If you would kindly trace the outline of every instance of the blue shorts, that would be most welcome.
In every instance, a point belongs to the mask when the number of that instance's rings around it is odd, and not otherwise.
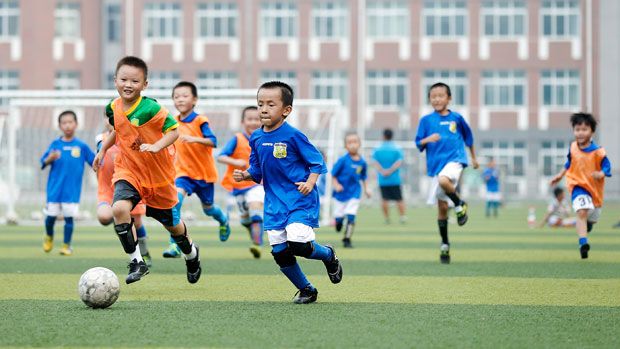
[[[188,177],[178,177],[175,181],[175,185],[177,188],[182,189],[190,196],[194,193],[196,193],[202,203],[209,206],[213,204],[214,200],[214,183],[209,183],[202,180],[195,180]]]

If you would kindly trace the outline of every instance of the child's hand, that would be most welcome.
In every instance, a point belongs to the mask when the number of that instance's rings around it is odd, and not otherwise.
[[[180,143],[196,143],[197,141],[197,137],[187,135],[183,135],[179,136]]]
[[[61,157],[61,152],[58,150],[52,150],[48,155],[45,161],[45,162],[49,164],[53,162]]]
[[[314,186],[314,183],[304,182],[297,182],[294,184],[298,186],[298,190],[301,194],[306,195],[308,195],[312,190]]]
[[[96,155],[93,161],[92,167],[95,172],[97,172],[99,168],[103,165],[103,162],[105,154],[103,152],[99,151]]]
[[[476,158],[473,158],[472,161],[472,166],[474,169],[478,169],[479,167],[479,163]]]
[[[145,152],[158,153],[160,150],[161,152],[161,147],[155,144],[148,144],[144,143],[140,145],[140,150],[141,152]]]
[[[334,183],[334,191],[337,192],[342,192],[344,188],[343,187],[340,183]]]
[[[592,173],[592,177],[597,180],[603,179],[605,176],[604,172],[602,171],[596,171]]]
[[[371,192],[369,190],[365,190],[365,194],[368,199],[372,198],[371,197]]]
[[[426,138],[426,143],[433,143],[438,142],[441,138],[441,137],[438,133],[434,133]]]
[[[551,186],[555,186],[562,178],[562,176],[558,175],[555,176],[551,179],[550,184]]]
[[[240,182],[245,180],[245,177],[244,172],[247,172],[235,168],[232,174],[233,178],[236,182]]]

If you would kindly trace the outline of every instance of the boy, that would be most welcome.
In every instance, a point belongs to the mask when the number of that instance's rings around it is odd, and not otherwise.
[[[576,223],[575,217],[569,217],[569,210],[564,203],[565,194],[564,190],[560,187],[556,187],[553,191],[554,199],[550,203],[548,207],[547,212],[540,225],[541,228],[547,225],[550,227],[574,227]]]
[[[47,187],[47,202],[45,211],[46,215],[45,224],[46,233],[43,244],[44,252],[50,252],[53,247],[54,226],[57,216],[62,214],[65,221],[63,246],[60,251],[60,255],[67,256],[72,255],[71,241],[74,227],[73,217],[77,214],[81,193],[84,163],[87,163],[92,166],[95,155],[87,144],[74,136],[77,125],[77,117],[74,111],[67,110],[60,113],[58,120],[59,127],[63,135],[52,142],[40,160],[42,169],[51,164],[51,169],[49,173]]]
[[[498,209],[501,204],[501,193],[499,189],[499,171],[496,166],[494,158],[490,157],[488,160],[487,167],[484,171],[482,176],[484,181],[486,185],[486,212],[485,210],[486,217],[491,217],[491,211],[493,212],[493,216],[497,218],[498,214]]]
[[[463,170],[468,164],[467,156],[463,146],[469,147],[474,170],[478,168],[478,163],[476,159],[473,143],[473,136],[470,128],[464,118],[459,114],[448,109],[451,98],[451,91],[448,85],[438,82],[431,86],[428,93],[428,97],[434,112],[423,117],[420,121],[415,139],[416,145],[421,152],[426,150],[427,174],[435,179],[430,193],[437,200],[438,208],[438,223],[439,231],[442,241],[440,248],[440,261],[444,264],[450,264],[448,229],[448,219],[449,199],[454,205],[458,223],[461,227],[468,221],[467,205],[459,196],[456,190]]]
[[[366,186],[367,170],[367,164],[363,157],[359,154],[359,150],[361,141],[358,135],[352,133],[345,136],[345,147],[348,152],[337,161],[332,170],[332,174],[334,191],[333,196],[336,201],[334,206],[335,226],[337,232],[342,231],[345,216],[346,214],[347,223],[343,240],[343,244],[345,248],[352,248],[351,239],[354,228],[356,215],[358,210],[363,187],[364,194],[369,198],[370,194]]]
[[[221,241],[226,241],[231,233],[227,218],[218,205],[214,204],[214,185],[218,176],[212,152],[217,145],[217,139],[211,130],[206,116],[197,114],[194,110],[198,99],[196,86],[192,82],[181,81],[173,89],[172,96],[175,107],[179,113],[176,117],[179,127],[179,137],[175,144],[177,152],[175,162],[176,176],[175,183],[178,193],[178,201],[177,208],[180,213],[185,196],[196,193],[201,202],[204,213],[219,222],[219,237]],[[169,249],[163,252],[164,257],[177,257],[181,254],[175,242],[171,239]]]
[[[402,196],[400,171],[403,161],[403,154],[402,149],[395,144],[392,140],[393,136],[393,132],[390,128],[383,131],[383,142],[373,153],[372,157],[374,166],[378,172],[378,181],[382,198],[382,209],[385,219],[386,224],[390,224],[389,213],[389,201],[396,201],[400,216],[400,224],[406,223],[405,206]]]
[[[611,177],[611,166],[604,149],[596,144],[592,138],[596,130],[597,122],[591,114],[585,113],[576,113],[571,116],[571,122],[575,139],[570,146],[567,161],[563,170],[551,180],[551,185],[556,185],[566,174],[568,190],[571,194],[573,208],[577,215],[576,229],[579,237],[580,254],[582,259],[587,259],[590,247],[588,240],[588,234],[600,216],[603,200],[605,177]]]
[[[284,121],[292,113],[293,91],[289,85],[278,81],[263,83],[258,91],[257,98],[262,128],[254,132],[250,140],[251,153],[250,158],[250,167],[244,171],[234,169],[233,178],[238,182],[245,180],[252,180],[257,183],[263,182],[265,194],[264,228],[267,233],[273,256],[281,271],[299,290],[293,301],[298,304],[312,303],[317,300],[318,291],[307,279],[296,260],[295,255],[311,259],[322,260],[332,283],[339,283],[342,278],[342,269],[333,247],[316,243],[314,228],[318,227],[319,207],[318,191],[315,186],[318,176],[326,170],[321,154],[309,141],[305,135]]]
[[[123,247],[130,259],[129,273],[126,279],[127,284],[138,281],[150,271],[141,256],[140,249],[136,242],[136,234],[131,217],[131,212],[142,199],[146,204],[146,215],[158,220],[170,233],[185,257],[188,281],[195,284],[200,278],[201,270],[198,246],[191,241],[184,223],[176,206],[178,201],[174,184],[175,170],[173,160],[173,147],[168,148],[178,138],[177,123],[170,113],[153,99],[141,96],[141,92],[147,87],[148,67],[142,59],[132,56],[128,56],[121,59],[117,64],[114,81],[120,97],[107,104],[106,111],[110,124],[115,128],[102,144],[92,167],[97,171],[109,148],[114,144],[118,146],[119,152],[115,159],[113,179],[114,191],[112,208],[116,232]]]
[[[114,145],[107,150],[102,164],[97,173],[98,184],[97,217],[101,225],[107,226],[113,222],[112,203],[114,190],[112,181],[114,170],[114,162],[119,151],[118,146]],[[152,266],[152,260],[146,243],[147,237],[146,230],[142,222],[142,217],[146,212],[146,206],[141,201],[131,212],[131,217],[134,222],[138,242],[143,259],[149,268]],[[106,131],[97,137],[97,149],[99,150],[101,145],[113,130],[106,117],[105,123]]]
[[[240,182],[236,182],[233,178],[233,173],[235,169],[243,170],[248,168],[251,149],[249,144],[249,140],[254,131],[261,126],[257,106],[247,106],[242,112],[241,122],[243,132],[238,132],[225,146],[218,156],[217,161],[227,165],[227,170],[221,183],[224,188],[230,192],[235,198],[240,212],[241,224],[249,230],[251,240],[253,244],[250,248],[251,255],[258,259],[261,255],[261,248],[263,241],[263,216],[264,190],[262,185],[250,181]]]

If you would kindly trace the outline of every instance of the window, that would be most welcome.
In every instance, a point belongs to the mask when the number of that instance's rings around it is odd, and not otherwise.
[[[180,73],[172,71],[154,71],[149,73],[148,80],[150,89],[156,89],[172,91],[174,87],[180,80]]]
[[[80,89],[80,73],[77,71],[68,71],[62,70],[56,72],[55,77],[54,85],[54,89],[59,90],[73,90]]]
[[[543,105],[555,107],[578,107],[580,104],[580,75],[578,70],[542,70],[540,83],[542,87],[542,97]]]
[[[485,106],[504,107],[525,106],[525,91],[527,83],[525,72],[521,70],[501,70],[497,71],[483,71],[481,84],[483,91],[483,103]]]
[[[559,141],[543,141],[541,144],[541,148],[539,151],[539,168],[542,168],[543,176],[553,176],[562,170],[566,161],[570,143],[569,141],[557,140]]]
[[[541,19],[541,24],[542,36],[550,38],[561,38],[578,37],[580,32],[580,12],[579,1],[575,0],[547,0],[542,1],[540,13]]]
[[[80,37],[80,7],[79,3],[58,2],[56,6],[55,13],[55,37],[65,39],[76,39]]]
[[[443,0],[439,1],[425,1],[422,15],[424,32],[426,36],[442,38],[461,37],[467,34],[466,28],[468,12],[465,1],[456,1]]]
[[[297,75],[295,71],[281,71],[263,70],[261,74],[259,85],[265,82],[272,81],[281,81],[291,86],[293,89],[295,95],[298,95],[298,86]]]
[[[146,3],[144,12],[145,34],[147,38],[164,39],[171,39],[180,38],[181,34],[181,26],[182,16],[181,5],[178,3]]]
[[[198,4],[198,9],[196,14],[197,18],[197,34],[200,38],[215,39],[233,38],[237,36],[238,30],[238,24],[239,12],[236,3],[230,2],[212,2],[208,3],[202,3]]]
[[[0,0],[0,40],[5,39],[17,37],[19,36],[19,19],[20,15],[19,4],[17,1],[13,0],[5,1],[7,0]]]
[[[274,2],[261,2],[260,19],[260,25],[262,37],[275,39],[288,38],[294,38],[297,34],[297,28],[298,18],[297,3],[290,1],[278,1]]]
[[[8,70],[0,70],[0,91],[11,90],[15,90],[19,89],[20,82],[19,73],[18,71]],[[4,106],[8,105],[8,98],[0,98],[0,106]]]
[[[236,72],[232,71],[204,71],[198,73],[197,81],[196,82],[198,89],[212,90],[219,89],[235,89],[239,87],[238,76]]]
[[[346,71],[313,71],[310,86],[312,98],[321,99],[339,99],[343,104],[347,103],[348,80]]]
[[[108,71],[105,75],[105,81],[103,81],[102,85],[104,89],[108,89],[112,90],[116,89],[114,80],[115,74],[113,71]]]
[[[486,0],[482,2],[481,17],[481,25],[484,25],[481,29],[483,36],[497,38],[511,38],[526,35],[527,27],[526,21],[528,12],[526,6],[525,1],[521,0]]]
[[[121,4],[106,4],[106,24],[107,28],[106,33],[106,39],[108,43],[119,43],[121,38],[120,36],[121,26]]]
[[[348,29],[348,11],[347,4],[343,1],[323,1],[315,0],[313,3],[313,8],[311,14],[311,23],[313,24],[312,35],[315,37],[323,39],[330,39],[343,38],[347,37]]]
[[[523,141],[483,141],[480,153],[480,158],[489,157],[493,157],[501,173],[507,176],[516,176],[520,177],[525,176],[525,167],[527,163],[527,150]]]
[[[368,105],[373,106],[385,106],[405,108],[407,104],[408,77],[406,71],[383,70],[385,71],[371,71],[367,72],[367,81]]]
[[[366,10],[367,20],[367,33],[368,37],[381,39],[382,38],[401,38],[410,36],[409,24],[410,18],[408,5],[406,1],[368,1]]]
[[[423,96],[422,101],[427,100],[428,93],[430,86],[437,82],[444,82],[450,87],[452,95],[452,100],[451,104],[457,106],[464,106],[468,105],[467,100],[468,79],[465,71],[457,70],[428,70],[424,72],[422,83],[422,90]]]

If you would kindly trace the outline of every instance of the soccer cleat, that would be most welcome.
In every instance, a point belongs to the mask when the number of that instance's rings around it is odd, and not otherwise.
[[[335,226],[336,232],[340,232],[342,230],[343,226],[343,221],[336,221]]]
[[[63,247],[59,250],[60,255],[67,256],[69,256],[73,254],[73,251],[70,245],[68,244],[63,244]]]
[[[146,264],[149,268],[152,266],[152,256],[151,258],[150,253],[147,252],[146,254],[142,255],[142,257]]]
[[[462,226],[466,224],[468,220],[467,209],[468,209],[468,205],[464,202],[463,201],[461,205],[462,209],[461,211],[456,213],[457,217],[457,222],[459,226]]]
[[[43,246],[43,250],[47,253],[51,251],[53,247],[53,237],[48,235],[45,235],[44,237]]]
[[[407,216],[403,216],[405,215],[399,217],[401,218],[399,220],[401,225],[402,224],[406,224],[408,219],[407,220]]]
[[[126,278],[126,284],[130,284],[134,282],[139,281],[141,278],[149,273],[148,267],[144,261],[139,262],[134,258],[128,265],[129,272]]]
[[[255,259],[259,259],[261,256],[261,251],[259,247],[257,246],[251,246],[249,249],[251,253]]]
[[[196,257],[190,260],[186,260],[187,276],[188,282],[192,284],[196,283],[200,278],[202,269],[201,268],[199,253],[199,246],[196,244],[194,244],[196,251]]]
[[[449,248],[449,244],[442,244],[440,248],[440,262],[443,264],[450,264],[450,257]]]
[[[166,258],[178,258],[181,256],[181,252],[179,248],[176,243],[171,243],[168,248],[168,249],[163,252],[163,257]]]
[[[349,238],[345,238],[341,241],[343,241],[343,247],[346,248],[351,248],[353,247],[350,239]]]
[[[580,250],[581,258],[583,259],[587,259],[588,257],[588,253],[590,249],[590,245],[587,243],[580,246]]]
[[[293,302],[297,304],[307,304],[311,303],[316,302],[318,294],[318,290],[311,286],[306,287],[306,288],[298,290],[298,291],[295,295]]]
[[[330,281],[334,284],[341,282],[342,278],[343,271],[338,258],[335,253],[335,251],[333,247],[329,245],[325,246],[332,251],[333,259],[329,262],[323,261],[327,271]]]
[[[219,238],[221,242],[223,242],[227,241],[230,235],[231,231],[229,224],[228,223],[219,226]]]

